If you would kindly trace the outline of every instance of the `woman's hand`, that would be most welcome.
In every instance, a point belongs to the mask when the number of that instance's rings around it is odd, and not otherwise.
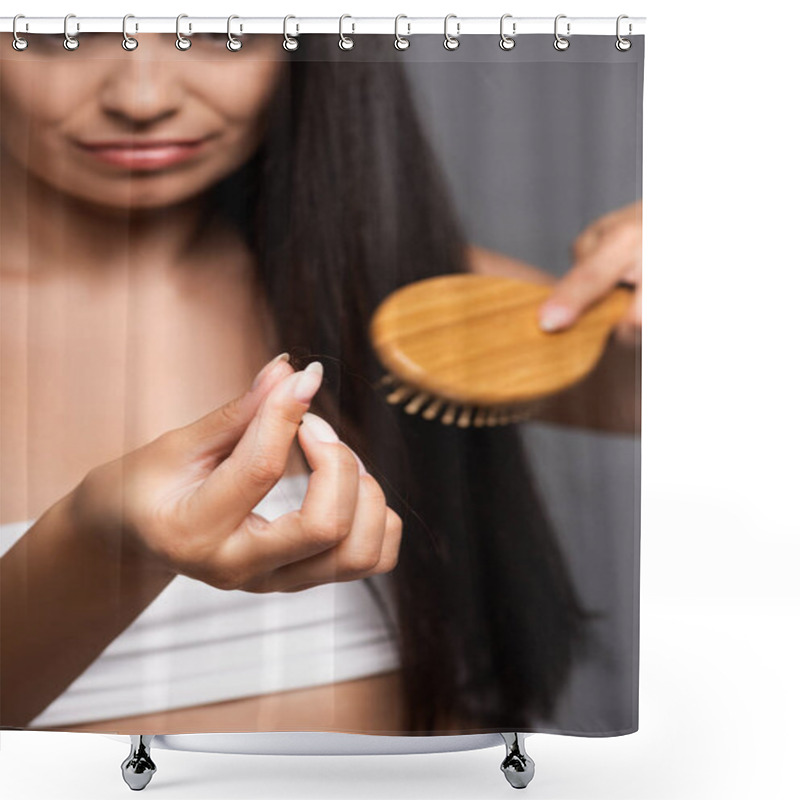
[[[392,570],[396,566],[403,522],[387,505],[380,485],[365,469],[356,455],[322,418],[306,412],[322,380],[322,366],[317,361],[298,373],[280,356],[258,375],[251,390],[185,427],[172,430],[116,460],[94,468],[74,491],[74,515],[83,530],[108,538],[120,533],[126,557],[143,558],[171,573],[182,574],[223,590],[239,589],[252,592],[295,591],[328,582],[350,580]],[[281,479],[296,435],[312,470],[302,507],[269,522],[251,510]]]
[[[637,343],[641,334],[642,314],[641,262],[642,234],[642,201],[638,201],[600,217],[582,232],[573,243],[574,267],[556,283],[551,297],[540,307],[539,316],[541,328],[550,331],[568,327],[590,306],[610,292],[621,280],[635,287],[632,301],[629,308],[614,330],[619,338],[629,344]]]

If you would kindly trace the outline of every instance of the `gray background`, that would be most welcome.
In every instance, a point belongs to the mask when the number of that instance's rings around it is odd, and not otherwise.
[[[634,45],[626,54],[616,51],[614,36],[586,36],[573,40],[567,52],[556,52],[551,36],[521,36],[512,52],[499,49],[497,36],[465,36],[457,51],[447,52],[437,37],[416,38],[404,55],[418,110],[449,181],[455,201],[471,241],[561,275],[571,267],[570,245],[575,236],[596,217],[641,198],[643,37],[632,37]],[[593,732],[628,733],[638,729],[640,437],[531,422],[521,428],[547,505],[584,603],[607,614],[607,620],[597,625],[608,655],[576,668],[554,725],[543,730],[589,735]]]

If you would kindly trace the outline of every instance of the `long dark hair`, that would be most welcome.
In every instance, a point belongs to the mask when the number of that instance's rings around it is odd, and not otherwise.
[[[289,351],[297,368],[316,358],[325,364],[325,380],[312,405],[357,452],[384,489],[388,504],[403,518],[403,538],[397,567],[389,574],[398,616],[406,734],[530,731],[553,715],[574,663],[589,641],[587,623],[592,616],[580,603],[539,494],[518,430],[513,425],[464,429],[424,420],[386,402],[377,384],[383,372],[367,337],[368,323],[378,304],[397,287],[434,275],[465,271],[465,237],[451,204],[445,182],[417,119],[403,67],[387,51],[385,37],[360,36],[357,45],[360,59],[343,59],[333,36],[306,35],[268,105],[268,134],[254,157],[219,187],[221,205],[238,217],[259,261],[259,278],[282,348]],[[458,720],[458,729],[440,727],[443,720]]]

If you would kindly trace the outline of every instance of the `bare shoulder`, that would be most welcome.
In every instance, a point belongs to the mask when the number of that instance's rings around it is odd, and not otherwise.
[[[467,255],[467,262],[470,272],[477,274],[491,275],[529,281],[534,283],[545,284],[553,284],[557,281],[556,277],[544,270],[521,260],[506,255],[474,244],[469,244],[466,249]]]

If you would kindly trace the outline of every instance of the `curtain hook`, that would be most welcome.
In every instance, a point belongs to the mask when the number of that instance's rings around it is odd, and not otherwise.
[[[558,24],[560,19],[566,19],[568,15],[560,14],[555,17],[554,28],[554,33],[555,37],[554,44],[554,48],[559,51],[563,51],[567,49],[570,44],[569,40],[565,38],[559,33]],[[569,36],[571,32],[571,26],[570,22],[567,22],[567,35]]]
[[[394,45],[397,50],[406,50],[410,45],[410,40],[399,35],[399,19],[408,17],[404,14],[396,15],[395,22],[395,40]],[[410,35],[410,23],[407,23],[407,35]]]
[[[66,50],[73,51],[77,49],[80,43],[79,43],[78,39],[72,36],[68,32],[68,20],[77,16],[72,13],[68,13],[64,19],[64,40],[63,45]],[[76,24],[76,30],[79,30],[79,24]]]
[[[175,44],[177,49],[181,51],[185,51],[189,49],[192,43],[190,39],[183,36],[180,30],[180,22],[182,18],[188,17],[188,14],[182,13],[177,16],[176,21],[176,36],[177,36]],[[191,21],[189,24],[189,30],[191,33]]]
[[[299,45],[298,39],[290,36],[287,31],[287,27],[289,19],[296,19],[296,17],[292,15],[287,15],[284,19],[283,31],[284,37],[283,48],[288,51],[295,51]],[[296,29],[296,33],[299,33],[299,24]]]
[[[126,31],[128,19],[135,16],[132,14],[127,14],[123,17],[122,28],[123,37],[121,45],[126,51],[134,51],[138,46],[138,40],[128,35]],[[135,28],[138,33],[138,23],[135,23]]]
[[[343,14],[340,18],[339,23],[339,37],[340,35],[339,46],[341,50],[350,50],[354,47],[354,43],[353,39],[344,35],[343,30],[343,23],[346,18],[352,19],[351,15],[347,14]],[[355,25],[353,22],[351,32],[355,32]]]
[[[615,46],[620,52],[624,52],[630,49],[632,45],[630,40],[621,36],[620,31],[620,22],[624,19],[629,19],[628,15],[621,15],[617,18],[616,31],[617,41],[615,42]],[[632,25],[629,21],[628,26],[628,35],[631,35],[632,31]]]
[[[26,39],[20,37],[17,32],[17,20],[21,18],[26,18],[21,13],[14,16],[12,24],[12,35],[13,33],[12,47],[17,51],[22,51],[26,49],[29,43]]]
[[[516,22],[512,22],[512,35],[510,36],[504,32],[504,22],[507,18],[511,18],[513,14],[503,14],[500,20],[500,36],[499,47],[505,51],[511,50],[515,45],[515,41],[513,37],[516,33]]]
[[[227,33],[228,39],[226,43],[226,46],[229,51],[234,52],[241,50],[242,46],[243,46],[242,41],[234,36],[231,31],[231,23],[233,19],[239,19],[240,17],[236,15],[229,15],[227,22]],[[240,32],[241,30],[241,24],[240,26]]]
[[[457,18],[457,14],[449,14],[445,16],[444,25],[444,37],[443,45],[447,50],[452,51],[459,47],[460,43],[457,37],[460,33],[460,22],[457,20],[456,27],[456,37],[448,33],[448,21],[452,18]]]

